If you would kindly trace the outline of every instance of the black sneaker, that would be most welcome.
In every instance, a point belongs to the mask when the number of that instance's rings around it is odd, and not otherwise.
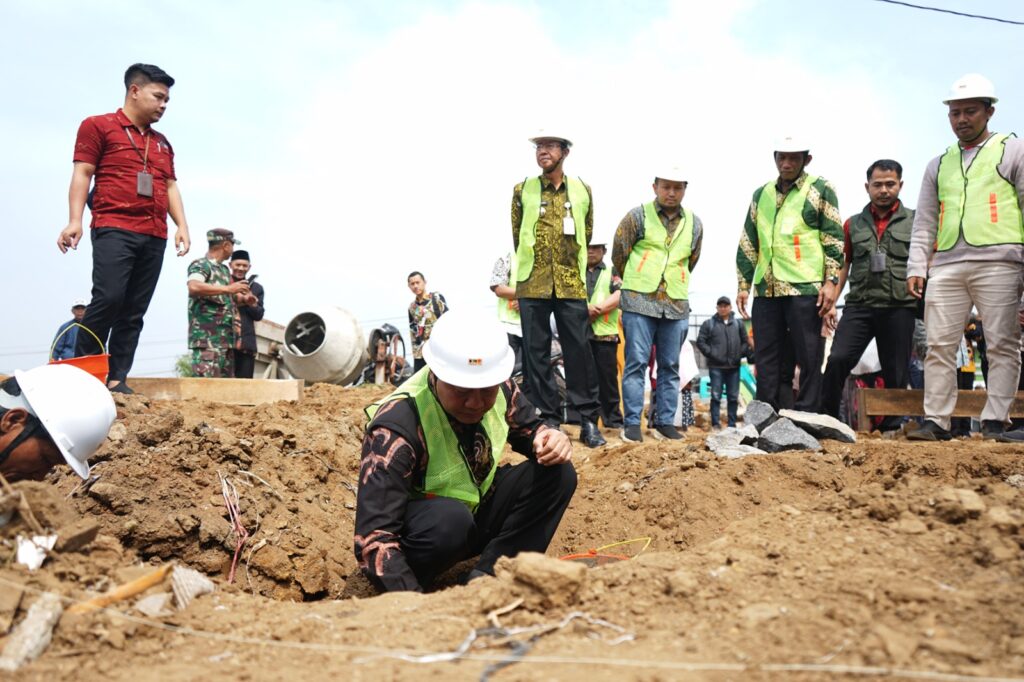
[[[123,382],[120,382],[114,386],[109,388],[110,393],[134,394],[134,391]]]
[[[653,436],[658,440],[681,440],[684,438],[674,426],[670,425],[659,425],[653,428]]]
[[[907,435],[907,440],[928,441],[947,441],[952,440],[952,434],[932,420],[926,420],[921,427]]]
[[[997,440],[999,436],[1003,435],[1006,431],[1003,423],[996,420],[983,420],[981,426],[981,434],[983,439],[990,440]]]
[[[630,442],[639,443],[643,441],[641,426],[637,425],[630,425],[624,427],[620,433],[620,437],[623,441]]]

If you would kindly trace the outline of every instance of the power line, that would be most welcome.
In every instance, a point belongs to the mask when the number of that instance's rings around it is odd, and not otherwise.
[[[1013,25],[1024,26],[1024,21],[1018,21],[951,10],[947,9],[909,3],[898,0],[874,0],[877,2],[903,6],[911,8],[948,14],[969,18],[986,20]]]

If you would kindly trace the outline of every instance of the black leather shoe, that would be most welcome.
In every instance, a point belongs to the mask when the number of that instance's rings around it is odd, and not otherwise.
[[[1006,430],[993,437],[997,442],[1007,443],[1024,444],[1024,429],[1016,429],[1012,430]]]
[[[129,387],[122,381],[114,386],[109,388],[108,390],[113,393],[130,394],[134,394],[134,391]]]
[[[999,436],[1003,435],[1006,431],[1003,423],[996,420],[983,420],[981,426],[981,432],[983,439],[990,440],[997,440]]]
[[[669,425],[659,425],[653,428],[654,437],[659,440],[680,440],[684,438],[676,427]]]
[[[932,420],[925,420],[924,424],[918,429],[907,434],[907,440],[930,441],[948,441],[952,439],[952,434]]]
[[[591,448],[596,448],[605,445],[606,441],[595,424],[586,420],[581,421],[580,441]]]

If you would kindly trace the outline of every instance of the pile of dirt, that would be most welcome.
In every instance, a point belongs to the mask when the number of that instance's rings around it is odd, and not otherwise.
[[[29,679],[71,677],[190,679],[322,676],[327,669],[358,678],[407,679],[428,674],[472,678],[500,660],[514,666],[495,675],[506,679],[673,679],[687,671],[701,671],[704,679],[726,679],[751,670],[779,679],[823,679],[854,669],[897,678],[899,669],[1007,677],[1024,671],[1024,454],[1018,446],[979,441],[931,444],[864,438],[854,445],[825,441],[823,451],[721,460],[703,448],[704,431],[692,430],[681,443],[621,444],[610,431],[608,448],[575,451],[580,486],[548,553],[499,561],[497,577],[425,594],[372,595],[351,553],[363,406],[384,393],[383,389],[308,388],[303,401],[248,408],[199,403],[151,403],[138,396],[120,400],[121,419],[101,453],[97,481],[85,490],[71,474],[54,475],[53,497],[102,529],[91,550],[59,556],[32,575],[14,570],[22,580],[76,597],[103,586],[97,574],[141,563],[179,562],[216,576],[219,590],[153,628],[109,614],[60,625],[48,653],[25,670]],[[250,533],[234,586],[225,584],[236,545],[222,495],[221,474],[238,490],[242,523]],[[553,558],[633,540],[608,551],[637,558],[595,566]],[[465,643],[465,652],[428,663],[415,655],[456,650]]]

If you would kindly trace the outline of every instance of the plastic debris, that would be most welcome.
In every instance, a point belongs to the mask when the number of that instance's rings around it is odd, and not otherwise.
[[[171,580],[176,605],[179,610],[185,609],[195,597],[215,591],[215,585],[210,579],[198,571],[176,565],[172,573]]]
[[[20,535],[16,537],[17,551],[16,562],[25,566],[31,571],[38,569],[46,559],[47,552],[53,548],[57,540],[58,535],[34,536],[30,539]]]
[[[45,593],[30,607],[25,618],[9,638],[0,657],[0,670],[11,672],[17,670],[23,665],[39,657],[45,650],[51,641],[53,629],[59,621],[64,610],[61,599],[57,594]]]

